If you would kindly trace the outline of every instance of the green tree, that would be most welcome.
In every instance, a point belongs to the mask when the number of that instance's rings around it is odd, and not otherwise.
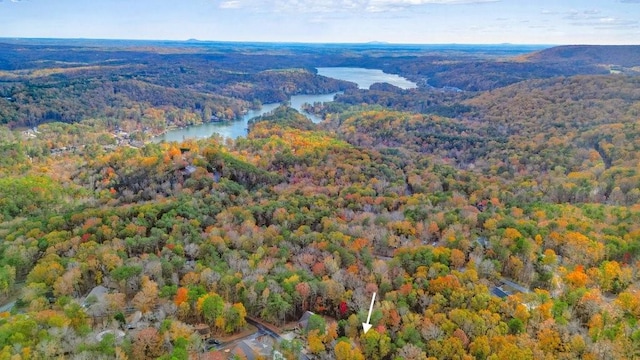
[[[15,282],[16,274],[15,268],[9,265],[4,266],[0,267],[0,294],[7,295],[12,289]]]
[[[219,295],[215,294],[209,294],[200,299],[198,303],[198,307],[206,323],[211,326],[215,326],[218,318],[222,318],[225,308],[225,304],[223,299]]]
[[[364,354],[366,359],[380,360],[385,358],[389,354],[391,350],[391,340],[389,336],[384,333],[380,333],[377,331],[373,330],[368,332],[362,337]]]
[[[309,317],[306,331],[310,332],[314,330],[317,330],[319,335],[324,335],[326,331],[326,323],[325,319],[321,316],[316,314],[314,314]]]
[[[261,316],[265,318],[268,321],[275,322],[281,325],[285,321],[287,313],[292,309],[292,305],[285,300],[283,298],[280,294],[276,293],[270,293],[267,299],[267,305],[261,313]]]
[[[227,306],[224,313],[225,325],[225,332],[232,333],[241,330],[246,324],[245,318],[247,314],[243,304],[237,303],[231,306]]]

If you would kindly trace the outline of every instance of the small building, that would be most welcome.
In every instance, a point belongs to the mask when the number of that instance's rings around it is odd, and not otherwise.
[[[491,290],[491,294],[497,297],[501,298],[505,298],[509,296],[509,294],[500,287],[493,287]]]
[[[191,176],[197,169],[197,167],[192,165],[188,165],[182,170],[182,174],[186,176]]]
[[[310,311],[306,311],[301,317],[298,321],[298,328],[306,332],[308,327],[309,318],[314,315],[316,314]]]
[[[482,246],[483,249],[488,249],[490,248],[490,244],[489,240],[485,237],[479,237],[475,240]]]
[[[203,340],[211,337],[211,330],[209,325],[202,323],[194,325],[194,330],[200,335]]]
[[[251,360],[271,358],[276,344],[276,340],[270,336],[266,335],[262,335],[255,338],[241,341],[231,350],[231,355],[237,355],[248,360]]]
[[[82,306],[85,307],[92,305],[92,303],[104,303],[104,296],[110,292],[105,286],[99,285],[92,289],[82,301]]]

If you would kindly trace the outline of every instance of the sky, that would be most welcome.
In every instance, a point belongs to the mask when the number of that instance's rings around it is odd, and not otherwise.
[[[131,39],[237,41],[336,43],[362,43],[375,41],[406,44],[497,44],[501,43],[554,45],[559,44],[640,44],[640,0],[0,0],[0,37]]]

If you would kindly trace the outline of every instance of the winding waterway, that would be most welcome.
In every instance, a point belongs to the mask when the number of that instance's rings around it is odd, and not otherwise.
[[[249,110],[240,120],[234,121],[206,123],[187,127],[169,130],[164,134],[154,138],[152,142],[158,142],[165,141],[169,142],[174,141],[179,142],[186,139],[201,138],[207,138],[215,134],[221,135],[222,137],[234,139],[238,137],[247,135],[248,121],[253,118],[269,113],[280,105],[280,103],[263,104],[259,110]],[[315,102],[328,102],[333,101],[334,97],[337,93],[329,93],[331,94],[311,95],[295,95],[290,98],[290,106],[306,116],[315,123],[319,123],[322,119],[312,114],[307,113],[302,110],[302,105],[306,103],[312,104]]]
[[[344,80],[356,83],[360,89],[369,89],[372,84],[377,83],[387,83],[398,87],[402,89],[407,89],[416,88],[417,84],[407,79],[397,75],[385,73],[381,70],[360,68],[340,67],[319,67],[317,70],[319,75],[337,79]]]
[[[191,138],[206,138],[215,134],[234,139],[247,134],[248,121],[253,118],[267,113],[278,107],[280,103],[265,104],[258,110],[250,110],[238,121],[208,123],[170,130],[164,134],[153,139],[154,142],[173,141],[179,142]],[[384,73],[380,70],[359,68],[333,67],[317,68],[319,75],[356,83],[360,89],[367,89],[374,83],[385,82],[403,89],[416,88],[416,84],[397,75]],[[295,95],[290,98],[290,106],[303,114],[316,124],[323,120],[312,114],[307,113],[302,110],[302,105],[306,103],[311,104],[318,102],[332,102],[336,93],[315,95]]]

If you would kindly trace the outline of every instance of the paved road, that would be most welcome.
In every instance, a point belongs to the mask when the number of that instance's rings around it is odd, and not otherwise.
[[[516,283],[512,281],[505,278],[501,278],[501,282],[523,293],[529,293],[532,291],[531,290]]]
[[[279,342],[283,340],[283,339],[280,334],[271,329],[270,329],[262,323],[258,321],[255,319],[248,317],[246,317],[246,322],[254,326],[259,329],[258,333],[261,334],[270,336],[274,338]],[[303,354],[300,354],[299,359],[300,360],[310,360],[307,355]]]
[[[11,310],[14,306],[16,301],[12,301],[0,307],[0,312],[6,312],[11,311]]]
[[[245,320],[250,324],[258,328],[260,334],[268,335],[274,338],[279,341],[283,339],[278,333],[270,329],[266,326],[260,322],[252,318],[246,316]]]

